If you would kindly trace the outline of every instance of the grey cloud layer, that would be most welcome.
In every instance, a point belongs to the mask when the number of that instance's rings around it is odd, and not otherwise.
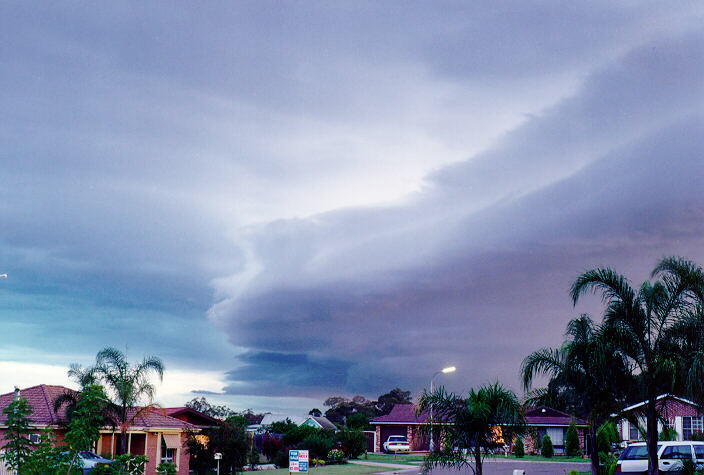
[[[581,270],[598,265],[613,265],[637,279],[645,279],[647,270],[664,254],[683,254],[704,263],[701,246],[704,164],[701,158],[704,147],[704,92],[699,79],[704,72],[703,36],[686,35],[650,42],[628,52],[589,78],[575,95],[554,106],[507,136],[487,152],[433,174],[427,189],[404,205],[335,212],[293,222],[279,222],[262,228],[252,237],[261,271],[251,280],[227,291],[239,295],[212,308],[213,318],[227,329],[233,343],[251,349],[242,366],[230,373],[232,393],[267,394],[294,391],[373,393],[393,384],[420,389],[435,369],[454,362],[460,369],[458,381],[464,386],[500,378],[515,386],[521,357],[538,347],[557,344],[567,319],[585,310],[598,311],[598,304],[572,310],[567,294],[569,283]],[[302,354],[346,362],[328,367],[305,361]],[[317,374],[320,379],[295,381],[294,374]]]

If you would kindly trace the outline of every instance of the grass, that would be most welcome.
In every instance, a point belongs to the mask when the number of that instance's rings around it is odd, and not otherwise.
[[[419,462],[423,462],[425,456],[421,455],[398,454],[395,459],[393,454],[373,454],[369,453],[367,458],[362,457],[356,460],[372,462],[391,463],[395,464],[418,465]]]
[[[577,457],[555,456],[551,458],[547,458],[539,455],[525,455],[524,457],[518,458],[512,455],[494,455],[488,454],[484,456],[487,458],[499,458],[517,460],[535,461],[546,462],[557,462],[580,463],[589,463],[589,459],[586,459],[582,457]]]
[[[312,467],[308,470],[310,474],[323,475],[331,474],[350,475],[376,473],[385,470],[381,467],[365,466],[353,464],[346,464],[342,465],[336,465],[320,467]],[[288,474],[288,469],[277,469],[275,470],[269,470],[262,472],[258,472],[256,473],[275,474]]]

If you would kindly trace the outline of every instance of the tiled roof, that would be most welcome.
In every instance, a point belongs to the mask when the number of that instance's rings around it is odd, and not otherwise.
[[[59,396],[67,392],[76,392],[63,386],[46,385],[42,384],[20,390],[20,396],[25,398],[34,411],[30,417],[35,425],[55,425],[62,421],[65,417],[66,406],[64,405],[59,411],[57,415],[53,408],[54,400]],[[8,407],[14,399],[14,392],[0,395],[0,424],[4,424],[7,418],[1,411]]]
[[[416,406],[413,404],[396,404],[389,414],[372,419],[371,423],[401,423],[399,424],[408,423],[417,424],[429,422],[429,415],[426,410],[417,417],[416,416]]]
[[[171,417],[186,416],[186,417],[191,416],[191,418],[201,419],[202,423],[197,425],[202,425],[206,426],[215,425],[219,425],[223,423],[221,420],[214,418],[192,408],[185,406],[181,407],[169,408],[163,408],[162,410],[164,414]]]
[[[545,406],[538,406],[534,407],[527,407],[525,410],[525,420],[527,425],[547,425],[568,426],[573,419],[577,425],[587,425],[586,422],[581,419],[572,417],[572,416],[564,412]]]
[[[324,429],[329,429],[336,430],[337,426],[328,419],[326,417],[320,416],[310,416],[309,419],[313,419],[315,421]]]
[[[54,412],[53,406],[55,398],[67,392],[76,394],[76,391],[62,386],[46,385],[42,384],[20,390],[20,397],[25,398],[33,409],[33,413],[30,417],[34,425],[43,426],[56,425],[65,420],[66,412],[66,405],[62,406],[58,413]],[[136,416],[132,425],[138,427],[177,429],[196,429],[196,426],[167,415],[163,410],[156,408],[150,408]],[[1,413],[13,401],[14,392],[0,395],[0,424],[5,424],[7,416]],[[129,412],[130,419],[139,411],[134,409]]]
[[[136,427],[155,428],[188,429],[195,429],[198,427],[165,414],[161,408],[147,408],[137,415],[138,409],[133,409],[128,412],[128,418],[130,419],[135,418],[131,425]]]

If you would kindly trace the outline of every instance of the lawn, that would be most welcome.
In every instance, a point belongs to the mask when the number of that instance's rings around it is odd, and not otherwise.
[[[310,468],[309,473],[313,474],[322,475],[332,474],[347,475],[377,473],[386,470],[381,467],[365,466],[353,464],[345,464],[343,465],[336,465]],[[287,469],[278,469],[274,470],[269,470],[256,473],[273,474],[282,474],[289,473]]]
[[[369,453],[367,458],[361,456],[358,460],[362,461],[375,462],[389,463],[396,464],[402,464],[417,465],[423,462],[425,456],[421,455],[398,454],[395,459],[393,454],[373,454]]]
[[[543,457],[539,455],[526,455],[522,458],[518,458],[512,455],[495,455],[487,454],[484,458],[500,458],[516,460],[536,461],[545,462],[555,462],[584,463],[589,463],[591,460],[581,457],[577,457],[555,456],[551,458]]]

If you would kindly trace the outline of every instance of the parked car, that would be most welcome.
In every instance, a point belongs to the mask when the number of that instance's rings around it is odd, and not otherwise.
[[[704,469],[704,442],[692,441],[668,441],[666,442],[658,442],[657,446],[659,471],[662,472],[676,472],[681,471],[684,467],[683,462],[690,459],[695,465],[697,470]],[[625,448],[617,463],[617,473],[632,474],[642,474],[647,473],[648,467],[648,453],[645,441],[632,444]]]
[[[389,436],[386,442],[383,443],[383,448],[385,452],[410,452],[410,444],[405,436],[399,436]]]
[[[110,459],[104,458],[94,452],[86,451],[79,451],[74,466],[82,469],[83,474],[88,474],[95,468],[98,466],[106,466],[112,464],[114,461]],[[69,452],[62,452],[63,456],[71,457]],[[68,460],[69,464],[70,460]]]

